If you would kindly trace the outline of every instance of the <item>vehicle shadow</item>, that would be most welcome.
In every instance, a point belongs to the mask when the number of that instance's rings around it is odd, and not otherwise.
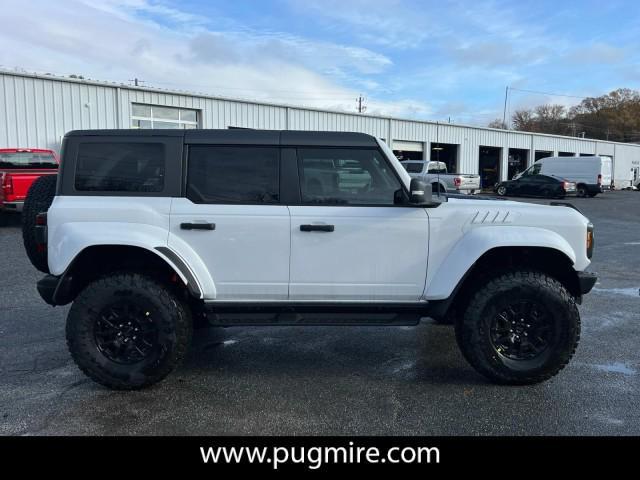
[[[342,376],[347,377],[353,375],[363,379],[432,385],[487,385],[486,381],[470,367],[459,352],[452,327],[425,323],[415,327],[236,327],[227,328],[217,327],[200,329],[195,332],[191,351],[181,370],[189,375],[206,375],[213,370],[226,376],[238,376],[249,374],[267,377],[285,375],[289,377]]]
[[[21,214],[11,213],[0,213],[0,227],[21,227],[22,223],[22,218]]]

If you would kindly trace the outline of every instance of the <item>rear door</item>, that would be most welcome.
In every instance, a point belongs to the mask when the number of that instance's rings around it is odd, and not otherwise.
[[[186,198],[173,198],[169,243],[178,253],[185,242],[204,261],[215,283],[217,300],[229,301],[274,300],[286,300],[288,296],[290,241],[290,223],[288,207],[280,204],[280,181],[279,174],[280,148],[276,146],[211,145],[200,144],[187,146]]]
[[[401,205],[405,194],[400,181],[386,159],[377,149],[357,148],[298,148],[297,153],[301,201],[299,205],[291,205],[291,245],[290,300],[343,301],[388,301],[403,302],[418,301],[423,293],[426,278],[428,247],[428,217],[424,208]]]
[[[602,185],[608,188],[611,184],[612,180],[612,158],[607,156],[601,156],[601,163],[600,174],[602,175],[601,180]]]

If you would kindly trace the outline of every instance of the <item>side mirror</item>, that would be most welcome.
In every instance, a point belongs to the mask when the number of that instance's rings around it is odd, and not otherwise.
[[[420,205],[433,203],[432,194],[432,188],[431,184],[427,184],[421,180],[413,178],[410,183],[410,201],[412,204],[416,204]]]

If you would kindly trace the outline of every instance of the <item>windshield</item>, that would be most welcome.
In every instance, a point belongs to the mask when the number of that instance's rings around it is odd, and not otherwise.
[[[7,168],[14,168],[18,169],[23,168],[55,168],[58,166],[53,155],[47,152],[13,152],[9,153],[5,152],[0,154],[0,167]]]

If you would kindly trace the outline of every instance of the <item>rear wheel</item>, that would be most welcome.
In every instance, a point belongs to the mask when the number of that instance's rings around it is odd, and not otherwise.
[[[95,381],[112,389],[129,390],[144,388],[162,380],[181,363],[189,347],[192,334],[192,323],[189,308],[165,286],[153,279],[139,274],[127,273],[110,274],[91,283],[79,294],[72,306],[67,319],[66,332],[68,347],[75,362],[84,373]]]
[[[44,273],[49,273],[47,254],[47,250],[44,246],[37,243],[35,235],[36,217],[39,213],[47,212],[54,198],[56,189],[57,175],[45,175],[36,179],[29,189],[24,204],[22,214],[22,225],[23,243],[28,257],[34,267]]]
[[[463,355],[476,370],[492,381],[501,384],[531,384],[547,380],[559,372],[568,362],[576,349],[580,333],[580,318],[574,299],[558,281],[542,273],[530,271],[519,271],[503,275],[489,282],[473,296],[463,317],[458,319],[456,325],[456,336]]]
[[[577,188],[576,192],[578,197],[586,197],[587,195],[587,189],[585,185],[578,185]]]

